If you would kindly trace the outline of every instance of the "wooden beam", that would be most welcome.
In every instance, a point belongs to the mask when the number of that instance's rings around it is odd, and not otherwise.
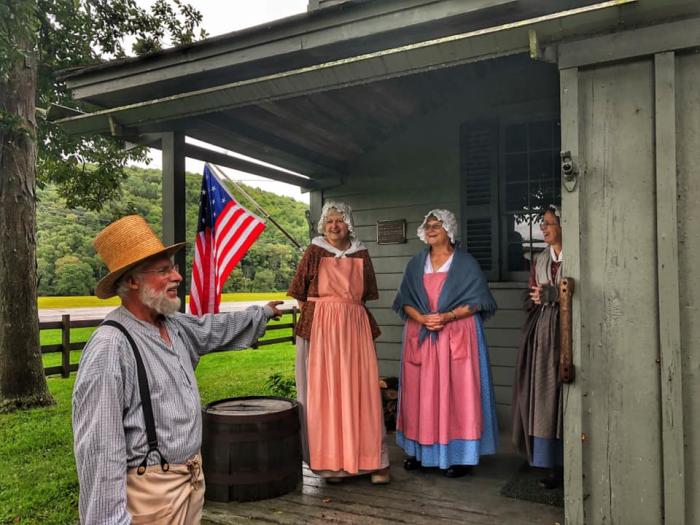
[[[384,135],[388,134],[398,126],[403,119],[403,116],[394,111],[390,105],[385,103],[382,97],[373,94],[366,89],[366,85],[352,90],[347,90],[343,95],[343,103],[351,108],[355,114],[370,116],[370,122]]]
[[[366,125],[364,120],[359,120],[357,114],[343,105],[339,97],[333,97],[328,93],[320,92],[300,98],[297,107],[307,109],[313,112],[314,118],[327,127],[340,125],[354,140],[360,144],[368,144],[373,142],[376,137]]]
[[[680,299],[678,235],[676,138],[677,134],[676,123],[675,55],[672,51],[655,55],[655,112],[657,254],[661,400],[664,497],[664,523],[685,525],[685,488],[683,390],[682,385],[683,371],[681,351]]]
[[[320,164],[308,158],[300,157],[278,148],[258,141],[238,133],[234,130],[225,127],[225,123],[215,123],[200,118],[188,124],[187,135],[207,143],[218,146],[231,151],[241,152],[250,157],[306,175],[312,178],[327,176],[342,176],[341,172],[334,168]]]
[[[317,225],[319,220],[321,216],[322,208],[324,202],[323,195],[323,191],[314,191],[310,193],[310,201],[309,208],[311,225],[311,237],[318,235],[317,229]]]
[[[335,154],[321,151],[321,147],[312,150],[308,141],[303,145],[289,140],[276,133],[275,129],[256,119],[247,114],[245,118],[240,118],[235,112],[227,113],[222,112],[202,116],[201,120],[221,128],[227,128],[249,140],[283,151],[297,158],[307,160],[331,170],[337,170],[343,163],[343,158]]]
[[[324,142],[329,142],[344,152],[346,156],[362,153],[363,148],[358,145],[352,135],[343,131],[343,122],[328,123],[318,122],[316,112],[305,112],[299,109],[300,104],[304,103],[306,97],[301,97],[296,99],[282,103],[272,102],[259,104],[256,109],[266,112],[290,126],[294,127],[296,133],[304,133],[323,138]]]
[[[608,28],[617,24],[620,6],[633,3],[638,0],[609,0],[591,5],[515,22],[388,49],[246,80],[95,112],[87,115],[59,120],[65,131],[71,134],[101,133],[109,130],[109,116],[125,127],[136,127],[148,123],[158,123],[229,110],[272,100],[291,98],[306,94],[368,83],[441,68],[451,67],[477,60],[528,51],[527,31],[532,28],[537,29],[543,41],[548,38],[556,39],[577,34],[577,26],[585,27],[587,32]]]
[[[54,121],[65,118],[84,114],[84,112],[76,109],[58,104],[51,104],[46,114],[46,119],[49,121]]]
[[[281,119],[255,106],[241,108],[227,114],[233,120],[246,124],[263,136],[280,141],[283,146],[291,145],[295,148],[299,147],[306,151],[303,156],[326,158],[332,163],[344,163],[348,157],[353,155],[357,151],[349,151],[342,142],[335,142],[328,139],[326,133],[322,130],[314,129],[307,124],[312,115],[295,119]],[[289,146],[282,149],[289,150]],[[271,140],[265,140],[267,144]]]
[[[565,503],[566,523],[571,525],[586,523],[584,508],[584,481],[586,472],[584,466],[585,427],[584,420],[584,394],[586,387],[586,375],[588,355],[584,354],[582,306],[581,294],[586,284],[581,284],[572,297],[572,338],[573,362],[577,376],[574,382],[563,386],[564,416],[564,456],[566,463],[565,474]],[[577,67],[560,71],[560,84],[562,150],[569,150],[576,162],[580,163],[580,139],[579,135],[580,115],[579,80]],[[575,190],[570,193],[562,186],[562,236],[566,241],[566,276],[571,277],[580,285],[582,256],[580,242],[582,205],[581,198],[581,185],[585,183],[585,178],[580,180]],[[580,173],[583,168],[579,165]]]
[[[308,189],[314,188],[314,181],[303,177],[286,172],[282,170],[243,159],[191,144],[186,143],[184,148],[186,157],[212,163],[219,166],[226,167],[259,176]]]
[[[162,171],[163,175],[162,188],[162,238],[165,246],[186,241],[186,206],[185,183],[185,135],[180,132],[163,133],[161,140],[162,156]],[[178,289],[178,295],[181,300],[181,311],[185,312],[185,296],[189,277],[186,273],[186,265],[185,250],[183,249],[174,255],[174,260],[179,266],[184,281]]]
[[[681,50],[700,46],[700,18],[691,18],[673,22],[617,32],[583,40],[559,44],[558,55],[559,68],[563,69],[621,60],[663,52]]]
[[[410,82],[411,76],[400,80],[402,80],[399,85],[395,81],[391,81],[368,84],[366,88],[369,92],[370,96],[375,97],[379,102],[387,107],[401,120],[407,117],[421,112],[423,101],[420,92],[416,92],[411,89],[412,83]]]

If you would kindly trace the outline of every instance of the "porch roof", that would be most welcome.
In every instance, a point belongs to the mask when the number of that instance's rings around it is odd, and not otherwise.
[[[564,2],[571,9],[557,11],[548,0],[393,1],[351,2],[149,56],[103,64],[67,73],[64,78],[76,97],[100,108],[90,114],[58,115],[57,122],[70,134],[112,133],[140,143],[151,143],[154,132],[181,131],[193,138],[318,179],[346,176],[353,162],[391,135],[412,117],[435,109],[452,93],[463,91],[467,84],[488,73],[488,66],[477,67],[474,62],[484,59],[528,52],[535,58],[555,60],[553,48],[546,49],[547,44],[587,34],[611,31],[624,23],[644,24],[645,20],[674,17],[689,10],[695,3],[688,0],[613,0],[601,2],[577,1]],[[289,176],[287,182],[305,185],[304,178]],[[198,150],[199,159],[209,154]]]

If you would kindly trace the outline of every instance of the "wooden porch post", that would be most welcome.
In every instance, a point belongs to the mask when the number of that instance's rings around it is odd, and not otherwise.
[[[186,241],[186,213],[185,190],[185,137],[183,132],[170,132],[162,134],[162,172],[163,176],[162,187],[162,232],[163,242],[167,245]],[[183,249],[175,255],[175,263],[179,265],[183,280],[178,292],[182,302],[181,311],[185,311],[185,297],[188,280],[185,263],[185,250]]]
[[[677,133],[676,126],[675,52],[664,52],[655,55],[655,105],[657,253],[661,395],[664,496],[664,522],[682,525],[686,523],[684,440],[680,297],[678,234],[678,204],[676,142]]]
[[[581,202],[580,179],[576,188],[571,193],[562,186],[562,234],[566,247],[566,277],[573,277],[577,284],[577,289],[572,298],[572,339],[573,361],[576,372],[576,378],[574,382],[564,386],[564,409],[565,517],[567,525],[587,523],[584,508],[584,446],[585,434],[583,420],[584,415],[583,398],[587,356],[583,355],[581,307],[581,251],[580,240]],[[580,105],[578,67],[560,70],[562,151],[570,150],[573,160],[579,164],[579,172],[584,171],[579,156],[579,109]]]
[[[323,190],[317,190],[310,192],[310,215],[312,230],[312,237],[316,235],[316,226],[320,218],[323,205]]]

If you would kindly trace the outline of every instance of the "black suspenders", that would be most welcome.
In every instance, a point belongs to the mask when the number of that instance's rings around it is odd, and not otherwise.
[[[138,475],[142,475],[146,472],[147,462],[148,458],[153,451],[159,455],[162,471],[169,471],[169,464],[159,450],[149,386],[145,368],[140,354],[134,340],[124,326],[117,322],[112,320],[106,320],[100,325],[111,326],[118,329],[125,335],[131,346],[136,362],[138,383],[145,423],[147,439],[149,448],[143,460],[137,469]]]

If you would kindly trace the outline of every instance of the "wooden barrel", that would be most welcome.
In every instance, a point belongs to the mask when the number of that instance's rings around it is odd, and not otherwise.
[[[302,478],[302,462],[300,436],[299,408],[296,401],[284,398],[251,396],[227,399],[210,403],[203,408],[203,435],[202,454],[206,488],[206,498],[213,501],[251,501],[279,496],[294,490]]]

